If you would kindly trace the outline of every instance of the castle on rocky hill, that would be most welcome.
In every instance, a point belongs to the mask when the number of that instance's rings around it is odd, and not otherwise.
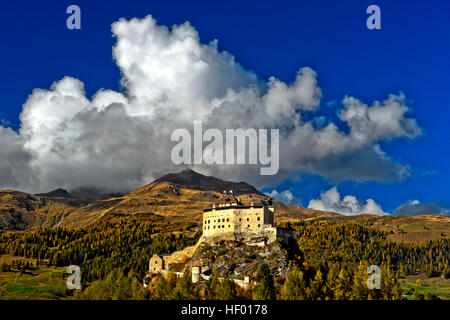
[[[178,276],[182,275],[186,258],[190,259],[200,245],[205,244],[214,246],[219,245],[221,241],[237,241],[249,246],[264,247],[274,242],[278,239],[284,244],[288,244],[292,241],[296,241],[296,234],[294,229],[274,226],[274,208],[271,200],[266,202],[264,201],[257,205],[253,203],[249,205],[244,205],[239,199],[232,195],[225,195],[209,209],[203,211],[203,235],[195,246],[185,248],[184,250],[175,252],[170,255],[153,255],[149,262],[149,275],[161,273],[164,276],[171,272]],[[210,277],[203,274],[205,270],[209,270],[210,266],[202,265],[197,260],[194,264],[190,263],[192,270],[192,278],[193,282],[197,282],[201,276],[206,281]],[[234,279],[240,286],[248,286],[248,276],[244,280]]]
[[[264,245],[272,242],[279,238],[286,243],[291,239],[296,240],[296,235],[294,230],[286,228],[277,227],[273,226],[274,222],[274,210],[271,199],[256,206],[253,202],[249,205],[243,205],[240,200],[232,195],[226,195],[213,205],[211,209],[204,210],[203,219],[203,241],[210,242],[221,240],[233,240],[246,241],[253,243],[258,240],[260,245]]]

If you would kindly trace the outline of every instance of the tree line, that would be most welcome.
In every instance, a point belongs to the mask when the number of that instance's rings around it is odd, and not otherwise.
[[[249,289],[240,288],[225,274],[218,275],[214,269],[210,282],[193,285],[188,270],[180,279],[171,274],[166,278],[159,276],[153,277],[148,288],[143,288],[141,284],[148,268],[148,261],[153,254],[165,254],[180,250],[197,242],[201,233],[192,231],[199,227],[194,223],[170,223],[159,217],[151,215],[135,215],[114,219],[106,216],[93,225],[79,229],[56,228],[48,229],[43,228],[30,231],[0,232],[0,254],[37,259],[40,263],[55,266],[68,266],[73,264],[81,266],[83,290],[74,292],[74,297],[80,299],[310,299],[400,299],[402,294],[398,281],[399,273],[427,272],[429,276],[448,276],[450,244],[449,238],[417,243],[395,242],[387,239],[387,234],[370,226],[356,223],[341,223],[326,221],[302,222],[289,225],[297,231],[297,243],[301,253],[301,259],[297,259],[286,278],[273,278],[271,270],[263,263],[258,271]],[[381,270],[381,289],[369,290],[366,283],[368,277],[367,270],[368,265],[378,265]],[[0,265],[1,271],[24,270],[32,266],[17,262],[14,266]],[[184,232],[190,229],[189,236]]]
[[[3,254],[38,259],[50,265],[59,267],[73,265],[79,265],[82,271],[84,284],[97,280],[104,279],[113,270],[119,268],[126,274],[132,272],[138,277],[142,279],[145,275],[149,259],[154,254],[165,254],[180,250],[187,246],[194,245],[200,237],[199,231],[192,236],[174,233],[188,230],[196,225],[191,223],[170,223],[159,218],[151,217],[129,217],[116,222],[106,218],[91,226],[78,230],[58,227],[50,229],[46,228],[29,231],[4,232],[0,234],[0,255]]]
[[[408,242],[396,242],[387,238],[387,233],[374,229],[370,226],[354,223],[348,223],[344,224],[330,221],[315,221],[310,223],[302,222],[289,225],[296,230],[299,248],[303,252],[305,261],[312,266],[329,269],[334,265],[343,266],[353,272],[358,267],[360,260],[375,265],[388,264],[396,271],[407,275],[418,272],[427,272],[429,276],[448,276],[449,270],[450,237],[416,243]]]

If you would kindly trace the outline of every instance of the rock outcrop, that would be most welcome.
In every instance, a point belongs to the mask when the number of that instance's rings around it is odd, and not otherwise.
[[[274,277],[286,277],[292,263],[293,258],[288,250],[277,241],[265,246],[252,246],[243,242],[233,241],[222,241],[214,245],[204,242],[200,244],[190,260],[186,266],[190,268],[195,264],[202,267],[202,273],[209,269],[216,270],[221,274],[227,273],[231,279],[243,279],[246,277],[255,278],[258,269],[262,263],[268,263]]]

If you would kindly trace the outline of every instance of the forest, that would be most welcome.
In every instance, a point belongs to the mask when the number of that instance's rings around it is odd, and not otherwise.
[[[207,283],[193,284],[187,271],[180,279],[171,274],[166,278],[158,276],[152,278],[147,288],[142,287],[142,281],[147,271],[149,258],[154,254],[167,254],[195,244],[201,236],[198,224],[188,222],[170,223],[155,215],[138,215],[111,219],[103,219],[88,227],[79,229],[54,228],[48,229],[42,228],[29,231],[0,231],[0,255],[38,259],[35,266],[15,261],[10,265],[4,263],[0,265],[0,272],[24,271],[42,264],[59,267],[79,265],[82,271],[82,290],[67,291],[67,297],[77,299],[312,299],[333,299],[337,300],[354,299],[402,299],[403,293],[398,280],[400,274],[410,274],[425,271],[429,277],[438,276],[449,278],[449,263],[450,239],[446,238],[418,243],[396,242],[388,239],[386,233],[375,229],[368,224],[344,223],[325,221],[303,222],[287,224],[296,230],[301,257],[295,260],[286,278],[274,278],[266,263],[261,265],[250,288],[245,290],[234,284],[227,274],[220,275],[213,271],[211,280]],[[378,265],[381,271],[381,289],[368,290],[366,283],[368,276],[366,269],[370,265]],[[429,299],[437,298],[429,295]]]

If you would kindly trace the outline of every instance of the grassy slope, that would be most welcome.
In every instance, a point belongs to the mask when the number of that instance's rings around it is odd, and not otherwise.
[[[327,218],[328,219],[344,223],[349,222],[354,222],[364,224],[369,224],[374,228],[388,232],[388,238],[395,241],[418,242],[429,240],[434,240],[450,236],[450,216],[434,215],[400,216],[401,215],[390,216],[392,215],[380,216],[364,214],[365,215],[351,216],[344,216],[340,215]]]
[[[441,277],[428,278],[424,273],[420,273],[420,274],[403,277],[400,280],[401,285],[405,292],[409,289],[412,289],[424,295],[427,293],[435,294],[441,299],[446,300],[450,300],[450,279],[445,279]],[[406,296],[409,300],[414,299],[413,295]],[[421,284],[420,286],[415,282],[420,279]]]
[[[66,268],[47,267],[46,265],[40,265],[38,269],[33,268],[22,275],[16,270],[9,272],[0,272],[0,286],[1,300],[16,299],[37,300],[60,299],[64,298],[66,290],[66,282],[63,278],[63,274],[66,272]],[[5,262],[10,263],[14,260],[22,260],[32,262],[34,267],[36,262],[35,259],[26,259],[19,257],[13,257],[5,255],[0,256],[0,263]]]

